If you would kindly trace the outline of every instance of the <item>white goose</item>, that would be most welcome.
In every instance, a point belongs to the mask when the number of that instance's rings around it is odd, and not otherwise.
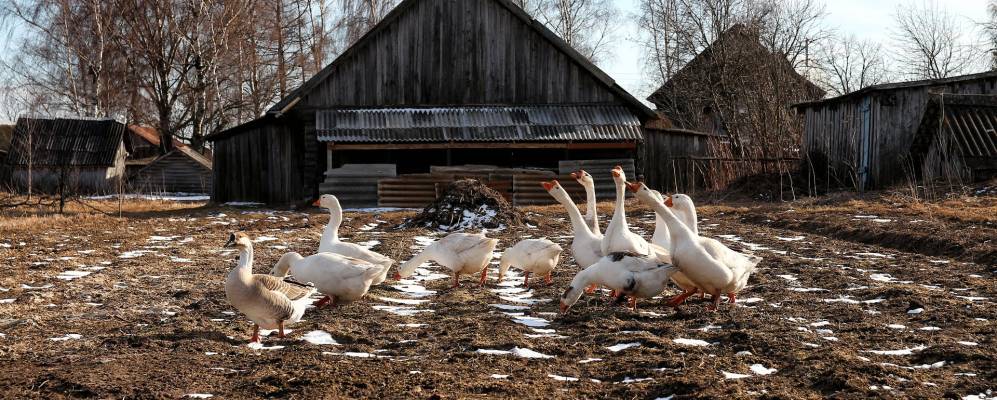
[[[334,253],[358,259],[374,264],[384,266],[383,273],[375,278],[373,284],[378,285],[384,281],[390,268],[394,261],[390,258],[357,244],[340,241],[338,232],[343,219],[342,208],[337,198],[333,195],[323,194],[313,205],[328,209],[330,213],[330,219],[321,237],[318,252],[322,253]]]
[[[630,185],[631,190],[635,191],[639,200],[650,207],[663,218],[668,226],[672,242],[672,260],[675,266],[697,286],[712,297],[711,310],[716,310],[720,300],[720,293],[727,293],[730,303],[734,303],[738,292],[744,288],[750,275],[761,260],[760,257],[739,253],[728,248],[718,241],[697,236],[674,215],[666,204],[672,203],[669,197],[664,203],[658,202],[644,184],[635,183]],[[693,294],[687,291],[681,295],[687,297]]]
[[[231,234],[225,247],[236,247],[239,252],[238,264],[228,275],[225,282],[225,292],[228,302],[254,322],[254,332],[250,342],[260,342],[259,333],[260,327],[267,329],[278,329],[279,337],[283,338],[285,324],[299,322],[310,302],[309,298],[315,291],[314,287],[263,274],[252,274],[253,256],[252,241],[244,233],[239,232]]]
[[[682,296],[688,292],[695,293],[698,291],[702,294],[698,287],[681,272],[677,272],[671,276],[671,280],[683,290],[683,294],[673,297],[667,304],[673,307],[678,307],[688,296]],[[652,239],[652,243],[664,249],[670,254],[672,245],[669,231],[667,225],[661,216],[655,214],[655,229]],[[688,227],[697,233],[695,214],[695,210],[692,211],[691,224],[690,223],[688,208],[676,209],[676,216]],[[651,189],[650,194],[659,202],[666,202],[660,192]],[[687,195],[675,195],[680,196],[689,199]]]
[[[575,204],[557,180],[553,180],[548,182],[542,182],[542,185],[549,194],[556,200],[565,207],[572,225],[573,233],[571,248],[573,256],[576,262],[581,268],[585,268],[597,262],[602,258],[601,245],[603,238],[601,234],[593,232],[587,224],[583,221],[583,217]]]
[[[560,255],[563,249],[557,244],[545,238],[543,239],[524,239],[512,247],[505,250],[500,258],[498,278],[500,282],[511,265],[525,271],[524,286],[529,288],[529,278],[531,273],[545,276],[545,282],[548,284],[552,283],[552,273],[560,259]]]
[[[585,188],[586,194],[586,213],[583,217],[583,219],[588,225],[592,232],[598,235],[601,235],[599,224],[597,209],[597,201],[595,193],[595,186],[593,177],[587,172],[583,170],[580,170],[571,174],[572,178],[574,179]]]
[[[621,253],[614,253],[578,273],[573,279],[571,284],[563,293],[560,300],[560,309],[562,313],[566,312],[571,306],[577,302],[586,287],[594,284],[608,287],[617,293],[617,296],[627,295],[631,297],[630,304],[631,308],[636,310],[637,298],[649,298],[659,295],[665,288],[666,283],[671,275],[677,272],[676,268],[668,264],[662,263],[654,257],[640,256],[634,256]]]
[[[281,278],[286,277],[289,273],[297,280],[313,284],[325,297],[314,304],[317,308],[327,304],[338,305],[352,302],[360,299],[367,293],[374,280],[381,275],[386,267],[369,263],[365,261],[333,253],[318,253],[305,258],[294,252],[290,252],[283,255],[272,269],[271,274]]]
[[[427,246],[425,250],[414,256],[400,266],[399,271],[396,275],[396,279],[401,279],[412,275],[418,266],[427,261],[433,261],[451,270],[454,278],[453,287],[459,287],[459,278],[461,274],[472,274],[481,272],[480,284],[484,285],[487,275],[487,271],[485,267],[489,264],[499,240],[488,238],[484,234],[453,233]]]
[[[621,166],[616,166],[612,171],[613,176],[616,187],[616,202],[614,214],[607,228],[603,239],[601,243],[601,250],[602,254],[607,255],[614,253],[626,253],[640,255],[651,255],[653,250],[647,241],[640,236],[631,232],[626,221],[625,206],[626,177]]]

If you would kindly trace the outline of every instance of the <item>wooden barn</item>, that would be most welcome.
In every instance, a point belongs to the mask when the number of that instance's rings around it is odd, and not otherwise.
[[[773,106],[778,112],[796,103],[821,99],[825,93],[821,88],[798,73],[783,55],[771,51],[762,44],[757,31],[745,25],[738,24],[725,31],[711,44],[685,65],[660,87],[647,98],[672,128],[729,136],[739,131],[749,131],[754,128],[749,119],[770,114]]]
[[[655,114],[567,44],[509,0],[404,0],[368,33],[317,74],[269,110],[264,117],[208,137],[214,144],[213,201],[253,201],[281,204],[301,204],[326,191],[339,195],[350,206],[384,205],[378,183],[385,180],[432,179],[434,167],[455,167],[472,164],[504,169],[514,177],[522,168],[543,169],[560,176],[568,169],[589,165],[602,168],[618,161],[632,166],[638,143],[643,140],[642,123]],[[482,167],[467,167],[480,173]]]
[[[810,169],[812,178],[829,186],[845,186],[862,190],[883,187],[915,178],[924,173],[924,163],[931,142],[912,147],[929,105],[939,94],[950,95],[997,95],[997,71],[940,79],[875,85],[844,95],[820,101],[799,104],[794,106],[804,119],[803,143],[806,157],[803,164]],[[993,133],[986,134],[986,128],[974,127],[975,139],[992,138]],[[951,117],[959,123],[976,123],[976,114],[971,113],[969,118]],[[942,130],[942,139],[950,138],[962,131]],[[932,161],[928,167],[928,173],[937,168]]]
[[[648,185],[666,190],[694,193],[698,188],[719,189],[744,176],[768,173],[782,173],[797,167],[801,122],[789,107],[793,104],[822,98],[825,92],[797,72],[784,55],[769,50],[761,43],[758,31],[746,25],[738,24],[727,30],[674,74],[646,99],[656,106],[660,119],[647,123],[643,170]]]
[[[124,145],[125,125],[110,119],[24,118],[19,118],[14,129],[10,149],[5,162],[13,186],[24,188],[30,183],[34,190],[46,192],[56,192],[61,184],[68,190],[75,193],[91,193],[114,192],[125,177],[125,160],[127,152]]]

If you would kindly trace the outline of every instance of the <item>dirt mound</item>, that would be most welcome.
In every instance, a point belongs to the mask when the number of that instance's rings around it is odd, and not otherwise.
[[[400,228],[417,227],[426,227],[448,231],[457,231],[481,228],[493,229],[502,226],[520,226],[523,221],[523,216],[496,191],[474,179],[464,179],[452,182],[444,193],[437,200],[426,207],[423,211],[399,226]]]

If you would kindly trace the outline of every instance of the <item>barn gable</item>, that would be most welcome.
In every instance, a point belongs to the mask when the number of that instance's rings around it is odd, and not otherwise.
[[[576,103],[581,104],[625,104],[636,114],[646,118],[654,113],[620,87],[610,78],[540,23],[532,19],[521,9],[507,0],[404,0],[385,19],[339,57],[302,86],[273,107],[269,112],[280,114],[294,107],[304,106],[309,108],[476,105],[516,104],[527,105]]]

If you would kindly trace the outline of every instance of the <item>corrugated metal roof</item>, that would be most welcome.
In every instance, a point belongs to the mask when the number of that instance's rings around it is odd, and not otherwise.
[[[577,106],[467,107],[433,108],[396,108],[325,110],[316,113],[316,127],[320,141],[343,143],[432,142],[452,142],[512,141],[519,142],[643,140],[641,122],[628,108],[621,106],[581,105]]]
[[[46,119],[30,118],[19,118],[15,127],[7,162],[11,165],[28,165],[29,156],[32,164],[38,166],[113,166],[119,148],[122,144],[125,125],[110,119],[79,119],[57,118]]]

